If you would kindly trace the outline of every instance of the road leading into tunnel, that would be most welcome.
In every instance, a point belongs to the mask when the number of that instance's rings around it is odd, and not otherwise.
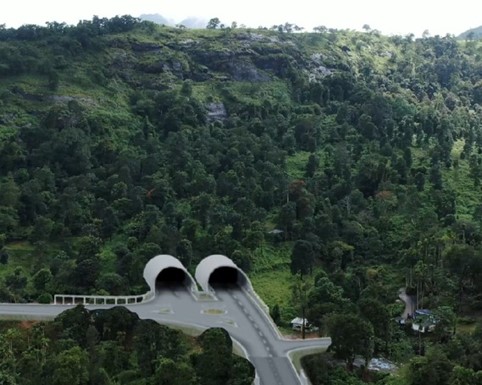
[[[155,299],[146,303],[130,305],[122,305],[139,315],[140,319],[152,319],[162,324],[202,330],[212,327],[224,327],[236,342],[240,344],[246,355],[256,368],[257,384],[262,385],[292,385],[301,384],[301,380],[288,355],[292,351],[297,350],[319,348],[321,352],[329,346],[332,341],[328,338],[301,340],[287,340],[283,339],[269,317],[265,313],[251,294],[246,290],[234,285],[217,286],[214,299],[205,299],[198,298],[183,287],[175,286],[164,286],[161,291],[157,293]],[[14,318],[31,319],[50,319],[73,306],[63,305],[9,304],[0,304],[0,315]],[[110,308],[114,305],[92,305],[85,308],[92,309]]]

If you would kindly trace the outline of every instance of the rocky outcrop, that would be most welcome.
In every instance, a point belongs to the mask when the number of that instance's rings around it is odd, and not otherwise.
[[[258,69],[252,62],[239,60],[228,63],[227,62],[226,71],[232,76],[233,80],[239,81],[260,82],[266,82],[271,80],[269,75]]]
[[[131,47],[134,52],[157,52],[161,51],[162,48],[159,44],[153,43],[135,42],[131,42]]]
[[[217,121],[224,121],[227,117],[227,112],[225,107],[223,103],[219,103],[211,102],[213,103],[209,103],[206,107],[207,111],[207,121],[210,123]]]
[[[237,52],[223,51],[207,51],[197,52],[194,56],[195,60],[209,69],[209,70],[226,74],[229,79],[238,81],[261,82],[266,82],[271,80],[270,76],[262,70],[257,67],[251,60],[253,56],[254,52],[247,52],[241,50]]]

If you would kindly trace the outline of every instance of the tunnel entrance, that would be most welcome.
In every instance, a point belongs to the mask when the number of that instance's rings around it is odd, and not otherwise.
[[[241,286],[246,286],[246,279],[242,273],[238,269],[231,267],[219,267],[212,272],[209,278],[209,284],[214,288],[223,288]]]
[[[157,276],[155,285],[156,287],[156,292],[164,289],[173,289],[186,288],[190,284],[190,280],[186,273],[182,270],[178,268],[170,267],[162,270]]]

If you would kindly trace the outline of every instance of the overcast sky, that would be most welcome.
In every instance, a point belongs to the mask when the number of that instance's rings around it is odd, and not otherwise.
[[[482,25],[482,5],[480,0],[458,0],[454,2],[435,0],[273,0],[90,0],[61,1],[56,0],[1,0],[0,11],[0,24],[15,28],[23,24],[33,24],[44,25],[48,20],[74,24],[83,19],[91,19],[94,14],[101,17],[129,14],[136,17],[144,13],[156,13],[179,22],[189,17],[195,17],[207,20],[218,16],[224,24],[229,24],[233,21],[252,27],[264,26],[268,27],[286,22],[291,22],[310,30],[315,26],[323,25],[327,27],[340,29],[344,28],[360,30],[365,23],[385,34],[405,34],[412,33],[418,36],[427,29],[431,35],[458,34],[468,29]]]

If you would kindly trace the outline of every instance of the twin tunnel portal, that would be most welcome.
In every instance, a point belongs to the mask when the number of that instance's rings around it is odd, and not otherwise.
[[[188,288],[191,283],[189,278],[183,270],[173,267],[162,270],[157,276],[155,284],[156,292],[159,292],[165,289],[180,288]],[[208,281],[211,287],[215,288],[222,287],[240,285],[241,287],[243,280],[241,274],[235,269],[231,267],[220,267],[213,271]]]
[[[209,292],[213,289],[219,289],[238,286],[249,290],[252,289],[250,281],[244,272],[235,265],[233,261],[222,255],[212,255],[202,260],[197,266],[195,273],[195,280],[179,260],[169,255],[160,255],[151,259],[146,265],[144,272],[144,277],[150,288],[151,292],[158,294],[164,290],[168,290],[184,288],[193,291],[198,291],[198,284],[203,292]]]
[[[316,351],[324,351],[332,341],[328,339],[297,340],[286,339],[279,333],[269,315],[267,307],[255,293],[248,277],[232,260],[222,255],[212,255],[202,260],[197,266],[193,277],[177,258],[167,255],[160,255],[151,259],[145,266],[144,277],[150,288],[150,293],[159,298],[151,302],[156,310],[156,319],[165,324],[186,325],[203,329],[207,327],[224,327],[229,333],[242,355],[249,359],[255,367],[256,372],[255,385],[294,385],[307,383],[301,370],[299,375],[289,355],[294,352],[300,357],[305,354],[312,354]],[[192,298],[182,294],[181,291],[190,292]],[[205,298],[201,293],[208,294]],[[148,313],[151,318],[154,313]],[[150,306],[148,304],[138,306]]]

